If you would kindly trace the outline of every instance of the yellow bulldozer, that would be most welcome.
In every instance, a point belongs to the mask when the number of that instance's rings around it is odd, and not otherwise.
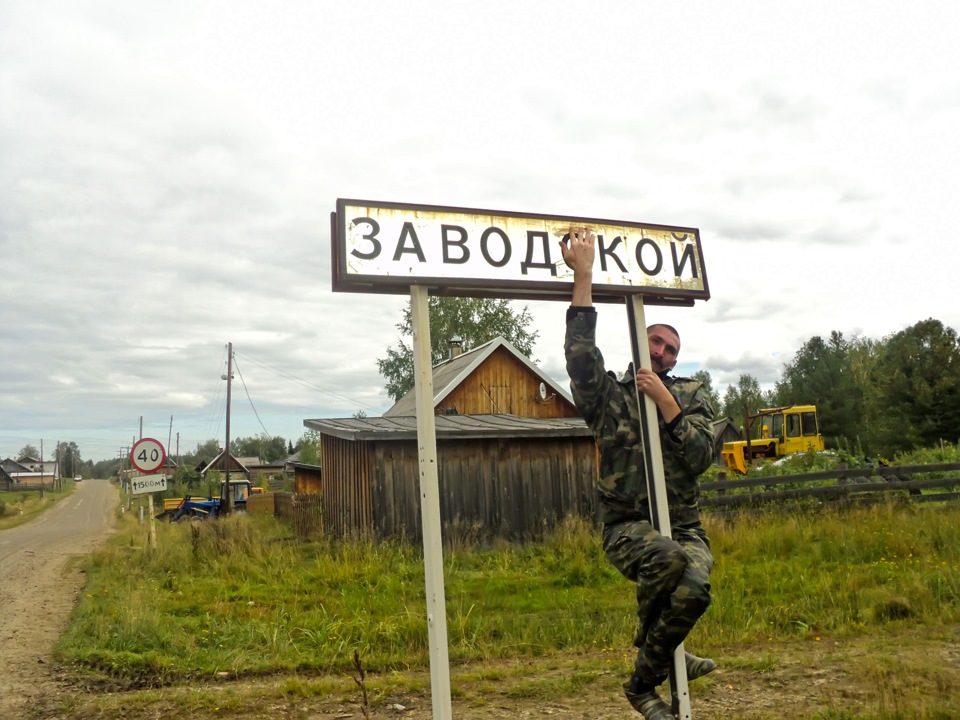
[[[793,406],[763,409],[753,415],[746,413],[745,440],[723,443],[721,454],[724,464],[733,471],[744,475],[753,460],[761,458],[777,458],[796,453],[824,450],[824,438],[819,432],[816,407],[812,405],[795,405]]]

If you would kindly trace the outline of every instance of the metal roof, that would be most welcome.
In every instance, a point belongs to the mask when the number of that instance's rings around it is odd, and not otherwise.
[[[591,436],[590,430],[581,418],[555,418],[547,419],[529,418],[505,414],[480,414],[476,415],[441,415],[434,418],[437,439],[521,438],[568,437]],[[405,416],[370,418],[309,419],[303,421],[304,426],[328,435],[351,441],[374,440],[408,440],[417,438],[417,417]]]
[[[519,360],[549,388],[572,404],[572,398],[564,388],[558,385],[534,363],[507,340],[501,336],[434,366],[432,375],[434,391],[433,407],[438,405],[483,362],[502,346]],[[416,414],[416,389],[414,388],[401,398],[383,414],[383,417],[412,416]]]

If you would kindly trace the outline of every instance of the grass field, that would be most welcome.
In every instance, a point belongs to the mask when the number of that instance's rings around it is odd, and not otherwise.
[[[73,492],[76,483],[71,479],[62,479],[62,487],[55,490],[48,488],[41,494],[38,490],[22,491],[17,490],[0,492],[0,530],[11,528],[28,522],[47,510],[51,505],[68,496]]]
[[[393,542],[296,542],[287,527],[273,520],[241,516],[214,523],[160,525],[156,552],[146,546],[146,529],[127,513],[111,543],[89,559],[87,588],[57,654],[72,667],[131,685],[159,685],[229,672],[232,677],[254,677],[286,672],[314,675],[351,672],[356,652],[366,669],[375,673],[424,670],[429,665],[422,556],[419,547]],[[860,637],[921,626],[932,628],[960,621],[960,509],[893,504],[847,511],[773,513],[706,522],[716,558],[713,605],[687,643],[706,653],[720,653],[725,647]],[[626,669],[634,624],[632,587],[607,565],[592,526],[569,519],[542,543],[450,551],[444,555],[450,658],[456,663],[495,659],[540,658],[571,652],[607,652],[609,661]]]

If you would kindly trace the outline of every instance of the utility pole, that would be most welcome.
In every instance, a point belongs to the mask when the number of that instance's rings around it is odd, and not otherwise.
[[[228,342],[228,359],[227,374],[223,377],[227,380],[226,401],[226,433],[224,453],[225,482],[224,486],[225,502],[224,506],[227,514],[231,513],[233,508],[230,478],[230,428],[231,406],[232,364],[232,342]]]
[[[119,453],[119,480],[121,489],[127,489],[127,498],[126,509],[129,511],[132,505],[132,494],[129,486],[127,480],[125,468],[125,461],[129,453],[130,447],[121,447]]]
[[[142,525],[144,517],[144,512],[142,494],[138,498],[138,522]],[[143,416],[140,416],[139,421],[139,439],[143,440]],[[131,447],[136,444],[137,439],[133,439]],[[132,494],[132,483],[131,485],[131,496]],[[131,471],[133,471],[134,467],[131,467]],[[139,477],[139,470],[138,475]]]
[[[40,473],[41,494],[40,496],[42,500],[44,496],[44,471],[43,448],[43,441],[41,438],[40,445]]]

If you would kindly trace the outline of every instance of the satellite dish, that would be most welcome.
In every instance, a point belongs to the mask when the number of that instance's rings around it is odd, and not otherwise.
[[[539,386],[539,398],[544,402],[547,398],[547,388],[544,382],[541,382]]]

